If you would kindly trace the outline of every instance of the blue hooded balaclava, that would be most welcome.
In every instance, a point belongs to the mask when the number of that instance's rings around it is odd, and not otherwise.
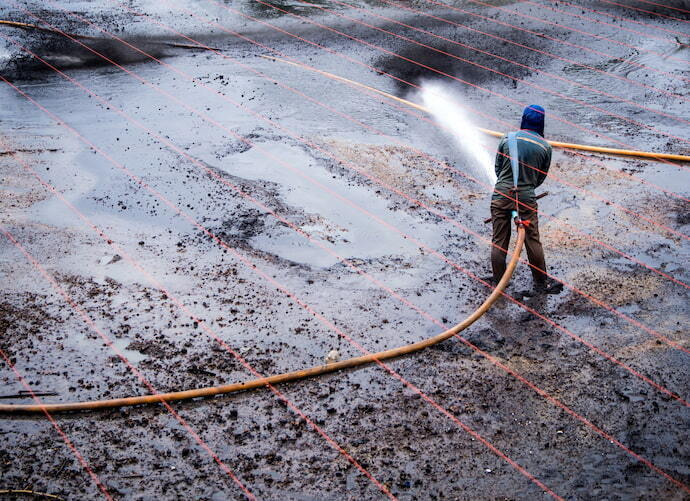
[[[530,105],[524,109],[520,128],[536,132],[543,137],[544,133],[544,120],[545,112],[544,108],[538,105]]]

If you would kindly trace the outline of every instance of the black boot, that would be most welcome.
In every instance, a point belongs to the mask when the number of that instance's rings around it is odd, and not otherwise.
[[[549,294],[558,294],[562,292],[563,288],[563,283],[562,283],[550,278],[542,282],[535,282],[533,290],[523,291],[522,294],[525,297],[532,297],[540,295]]]

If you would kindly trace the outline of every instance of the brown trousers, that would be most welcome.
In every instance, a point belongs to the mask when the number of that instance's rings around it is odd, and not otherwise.
[[[505,197],[491,200],[491,212],[493,227],[493,244],[491,252],[491,261],[494,280],[498,282],[506,270],[506,252],[500,249],[508,249],[511,236],[511,228],[514,224],[510,213],[515,207],[515,202]],[[519,212],[522,219],[530,221],[526,231],[525,245],[530,264],[539,269],[546,271],[544,252],[539,237],[537,205],[536,201],[531,201],[528,208],[520,204]],[[545,283],[547,276],[542,272],[530,266],[535,283]]]

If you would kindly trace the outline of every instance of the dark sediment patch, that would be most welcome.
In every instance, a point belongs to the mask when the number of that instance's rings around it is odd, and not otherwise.
[[[330,7],[329,2],[318,0],[308,0],[316,6],[313,7],[301,2],[298,0],[275,0],[271,2],[260,3],[253,1],[246,2],[243,8],[250,15],[262,18],[279,18],[290,14],[307,15],[318,13],[320,10],[317,6],[321,6]]]
[[[94,52],[65,37],[59,35],[43,34],[38,34],[26,37],[22,40],[15,36],[15,40],[41,59],[61,70],[79,68],[86,68],[113,65],[105,57],[118,64],[128,64],[149,61],[149,57],[144,55],[116,40],[103,39],[95,40],[84,40],[80,42],[91,48]],[[27,80],[42,79],[46,73],[50,73],[54,71],[36,57],[17,47],[17,51],[7,62],[2,74],[13,80]],[[165,46],[162,42],[141,38],[132,38],[127,41],[156,58],[166,57],[175,49]]]
[[[128,22],[122,20],[116,15],[96,15],[77,12],[73,15],[50,11],[34,11],[35,17],[19,11],[13,15],[11,20],[55,31],[51,33],[38,29],[1,26],[3,34],[25,47],[27,51],[8,40],[3,41],[10,54],[2,69],[3,75],[12,80],[30,80],[41,79],[46,73],[54,71],[32,55],[29,51],[61,70],[79,68],[88,68],[118,64],[128,64],[151,61],[150,57],[163,58],[191,48],[194,44],[183,38],[157,34],[135,35],[125,33],[123,26]],[[190,34],[190,37],[210,47],[215,47],[218,36],[207,33]],[[95,28],[100,28],[118,37],[120,40],[112,38]],[[94,27],[81,20],[77,15],[91,22]]]
[[[427,31],[435,33],[455,43],[410,30],[404,31],[398,26],[392,25],[387,29],[417,41],[425,46],[397,40],[402,49],[396,47],[391,50],[399,56],[388,54],[375,58],[374,67],[410,83],[417,84],[421,81],[435,79],[450,80],[449,75],[464,81],[471,85],[485,85],[491,82],[496,82],[514,88],[518,83],[517,79],[523,79],[533,72],[524,66],[539,66],[543,59],[536,51],[521,51],[520,66],[509,61],[515,60],[516,46],[486,35],[432,20],[432,25],[423,27]],[[538,50],[546,48],[551,42],[545,38],[520,31],[513,30],[508,34],[496,33],[496,25],[489,30],[480,29]],[[468,17],[444,13],[443,17],[463,26],[477,27],[476,19]],[[410,86],[400,81],[396,81],[396,85],[403,93],[410,90]],[[406,24],[416,25],[414,20],[407,20]],[[456,82],[464,87],[463,82]]]

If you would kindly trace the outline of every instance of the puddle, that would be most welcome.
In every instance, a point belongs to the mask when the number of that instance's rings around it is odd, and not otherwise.
[[[342,256],[370,259],[397,254],[405,255],[417,252],[415,245],[393,232],[384,228],[377,222],[345,202],[326,192],[284,167],[262,157],[259,150],[255,148],[247,152],[233,157],[232,166],[226,170],[236,176],[254,180],[267,179],[279,186],[281,197],[287,206],[298,208],[308,214],[318,215],[323,225],[311,226],[326,236],[326,244]],[[387,201],[375,196],[369,188],[359,186],[329,172],[316,164],[315,160],[301,149],[279,143],[263,143],[262,147],[305,174],[373,214],[385,214],[385,219],[402,228],[416,227],[414,235],[433,246],[437,241],[436,233],[430,228],[419,227],[413,219],[401,212],[391,215]],[[313,244],[307,244],[305,239],[289,228],[278,236],[271,234],[261,234],[250,238],[253,246],[292,261],[322,267],[334,265],[338,260]]]

